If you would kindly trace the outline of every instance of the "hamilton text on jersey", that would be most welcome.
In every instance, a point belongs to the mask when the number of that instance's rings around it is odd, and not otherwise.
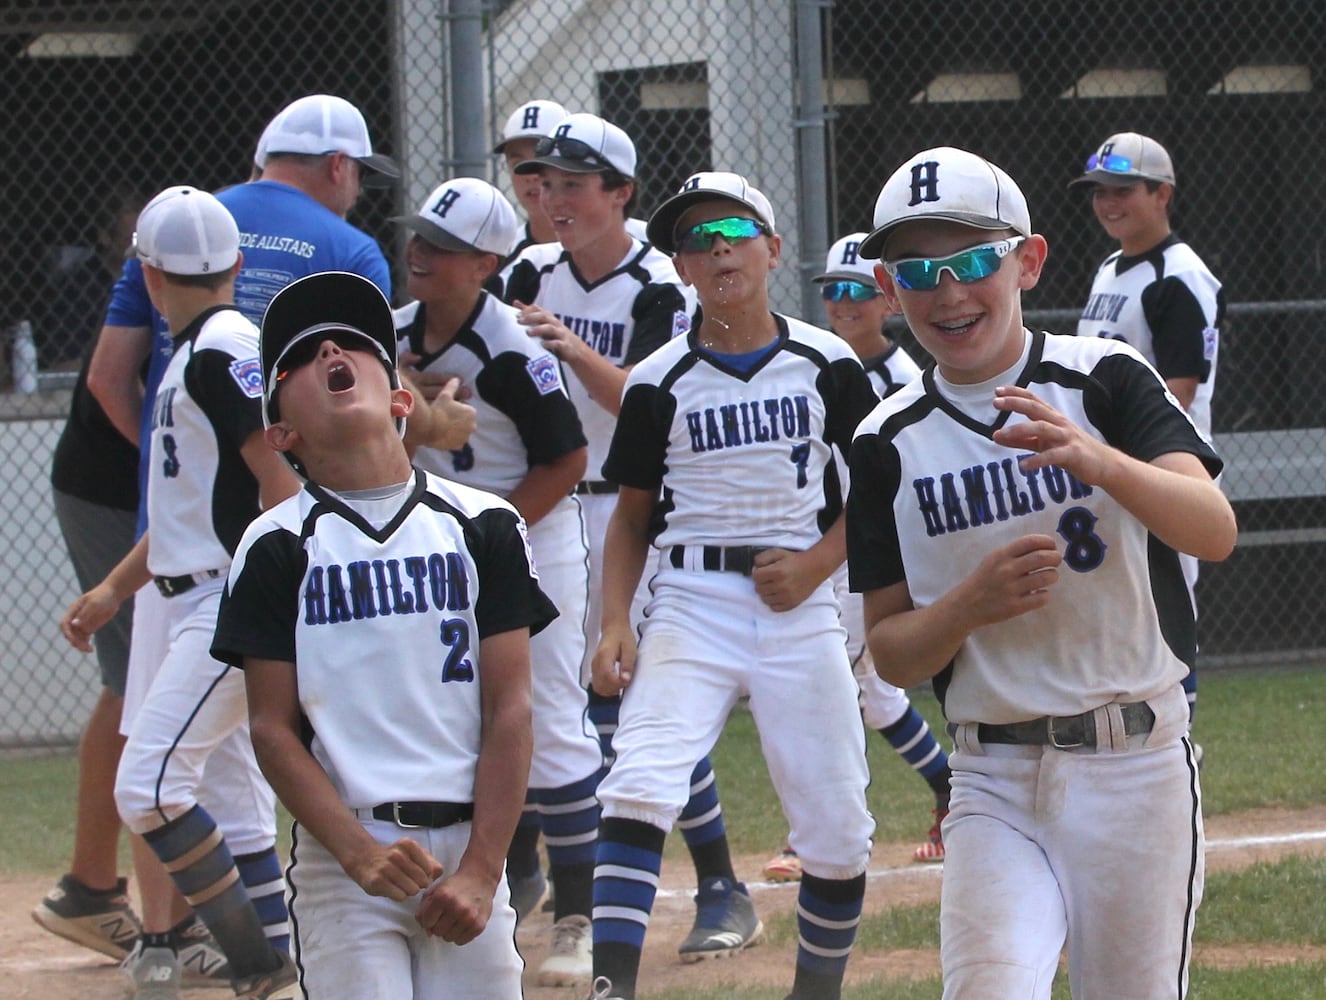
[[[424,613],[430,610],[430,596],[434,607],[454,612],[468,609],[470,605],[469,582],[464,559],[458,553],[434,553],[428,556],[414,556],[398,559],[359,561],[344,565],[313,566],[308,573],[304,595],[306,625],[332,624],[381,616]]]
[[[744,401],[687,412],[686,421],[693,453],[700,453],[759,442],[776,441],[781,438],[810,438],[810,409],[808,397],[803,395],[751,401]]]
[[[1044,509],[1046,504],[1041,487],[1052,502],[1060,505],[1070,499],[1079,500],[1092,494],[1092,488],[1078,481],[1069,473],[1055,466],[1024,473],[1015,464],[1028,455],[966,468],[957,473],[943,473],[938,478],[940,493],[936,496],[936,477],[918,478],[912,483],[919,502],[918,507],[930,537],[1027,515]],[[960,478],[962,484],[961,497],[956,485]],[[1025,490],[1018,486],[1018,476],[1025,484]]]
[[[619,360],[623,357],[626,328],[626,323],[591,319],[566,315],[557,315],[558,320],[571,330],[598,353],[611,359]]]

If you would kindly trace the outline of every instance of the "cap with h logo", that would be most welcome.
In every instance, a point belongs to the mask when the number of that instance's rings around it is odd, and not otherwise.
[[[501,140],[494,146],[493,153],[502,153],[507,143],[513,140],[527,138],[541,138],[547,136],[568,116],[568,112],[564,106],[554,101],[545,99],[535,99],[523,104],[509,115],[504,126]]]
[[[461,252],[477,251],[506,256],[517,240],[520,226],[515,212],[509,201],[492,185],[478,178],[460,177],[443,183],[428,196],[414,215],[397,217],[392,220],[406,226],[428,242],[442,249]]]
[[[359,109],[345,99],[331,95],[320,94],[306,96],[291,103],[274,117],[260,138],[254,162],[265,170],[270,154],[291,153],[309,155],[323,155],[341,151],[376,173],[363,175],[366,186],[384,186],[400,176],[399,167],[388,157],[374,153],[365,120]]]
[[[234,266],[239,254],[239,231],[233,216],[213,195],[190,186],[175,186],[158,193],[139,213],[131,252],[144,262],[166,273],[177,275],[197,275],[221,273]]]
[[[1171,158],[1163,146],[1155,140],[1135,132],[1123,132],[1109,136],[1088,159],[1083,174],[1070,182],[1069,186],[1082,183],[1100,183],[1115,186],[1123,186],[1142,180],[1167,183],[1174,187],[1176,183]]]
[[[716,171],[696,173],[686,180],[677,193],[662,204],[647,222],[647,240],[667,254],[676,254],[676,227],[683,214],[693,205],[712,200],[729,200],[744,206],[754,212],[758,220],[766,225],[770,233],[775,232],[774,212],[768,199],[744,177],[736,173]]]
[[[873,260],[881,257],[888,235],[898,226],[910,221],[932,219],[951,221],[984,230],[1011,229],[1023,236],[1031,236],[1031,223],[1026,199],[1018,186],[1004,170],[974,153],[953,147],[937,147],[917,153],[895,171],[885,182],[875,204],[873,230],[858,249],[860,256]]]
[[[812,282],[821,283],[841,281],[852,281],[864,284],[876,289],[879,288],[874,272],[873,263],[861,257],[860,246],[867,236],[866,232],[858,232],[842,237],[831,246],[827,255],[824,273],[813,278]]]
[[[637,155],[634,143],[622,129],[593,114],[576,113],[567,116],[550,131],[536,147],[536,156],[517,165],[514,172],[518,174],[537,173],[543,165],[574,173],[600,173],[610,170],[631,178],[635,175]]]

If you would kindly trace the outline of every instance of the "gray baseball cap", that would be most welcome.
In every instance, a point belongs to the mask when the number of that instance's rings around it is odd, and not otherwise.
[[[1100,183],[1116,186],[1123,186],[1142,180],[1167,183],[1176,187],[1175,174],[1170,156],[1163,146],[1155,140],[1135,132],[1111,134],[1087,160],[1083,174],[1071,181],[1069,186],[1084,183]]]

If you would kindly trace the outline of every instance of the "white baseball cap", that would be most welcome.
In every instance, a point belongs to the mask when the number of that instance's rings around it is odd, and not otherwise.
[[[509,115],[503,129],[502,138],[493,149],[493,153],[502,153],[507,143],[512,140],[526,138],[541,138],[550,134],[569,114],[564,106],[554,101],[546,99],[534,99],[523,104]]]
[[[535,173],[544,165],[574,173],[598,173],[611,170],[630,178],[634,178],[637,161],[637,153],[633,142],[622,129],[593,114],[577,113],[565,116],[536,146],[534,158],[518,164],[513,171],[518,174]]]
[[[317,94],[301,98],[288,105],[272,119],[260,138],[255,157],[256,165],[265,169],[269,155],[280,153],[323,155],[334,152],[341,152],[371,169],[375,173],[363,175],[365,186],[384,186],[401,175],[399,168],[389,157],[374,153],[365,120],[361,112],[349,101],[333,95]]]
[[[948,220],[984,230],[1011,229],[1024,236],[1031,236],[1031,222],[1026,199],[1019,187],[1004,170],[974,153],[954,147],[936,147],[913,155],[886,179],[876,201],[874,212],[874,229],[861,244],[858,253],[868,259],[880,259],[887,237],[893,229],[906,222],[923,219]]]
[[[867,285],[878,290],[879,286],[875,277],[873,264],[861,257],[860,246],[867,236],[866,232],[856,232],[841,238],[831,246],[826,257],[825,272],[811,279],[816,283],[823,283],[841,281],[852,281]]]
[[[151,199],[138,216],[131,252],[144,262],[166,273],[178,275],[216,274],[232,268],[239,256],[239,231],[233,216],[212,194],[190,186],[169,187]]]
[[[740,204],[753,211],[758,219],[765,224],[771,234],[776,231],[773,209],[767,197],[739,174],[728,172],[699,172],[688,178],[676,194],[663,203],[649,219],[646,230],[648,241],[667,254],[676,254],[676,226],[683,215],[692,205],[713,200],[729,200]]]
[[[505,258],[518,238],[520,225],[513,207],[499,190],[484,180],[470,177],[460,177],[443,183],[427,196],[415,215],[398,217],[391,220],[404,225],[432,244],[445,250],[488,252]]]
[[[1070,182],[1070,186],[1081,183],[1101,183],[1116,186],[1121,186],[1143,180],[1176,184],[1171,158],[1163,146],[1155,140],[1135,132],[1111,134],[1087,160],[1084,173]]]

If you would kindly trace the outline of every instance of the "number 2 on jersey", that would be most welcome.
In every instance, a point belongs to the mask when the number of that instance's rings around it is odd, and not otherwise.
[[[457,681],[471,683],[474,679],[474,666],[468,655],[470,651],[470,632],[468,623],[463,619],[449,619],[442,622],[440,629],[441,640],[447,651],[441,674],[442,683]]]

